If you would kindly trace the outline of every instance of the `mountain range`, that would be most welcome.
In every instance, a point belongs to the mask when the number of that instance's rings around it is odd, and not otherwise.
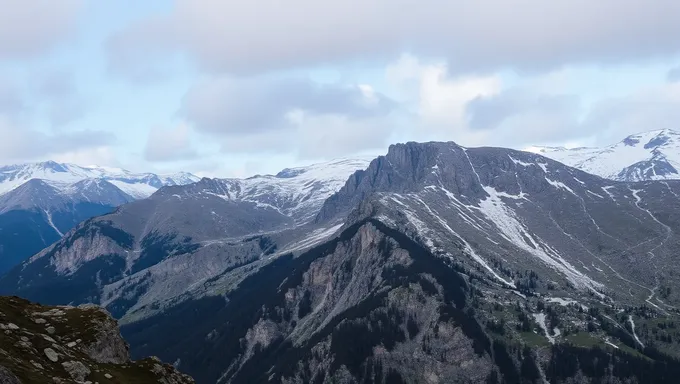
[[[155,354],[202,383],[276,382],[292,383],[509,382],[674,382],[680,372],[680,331],[676,327],[680,302],[680,266],[676,257],[680,239],[680,180],[651,180],[634,182],[606,179],[537,154],[501,148],[466,148],[453,143],[400,143],[369,163],[347,160],[246,179],[203,179],[193,184],[163,187],[148,198],[126,203],[112,213],[85,220],[62,238],[0,278],[0,293],[18,295],[47,304],[99,303],[119,319],[134,358]],[[663,146],[663,136],[642,135],[628,146]],[[639,174],[653,179],[657,170]]]
[[[79,223],[91,217],[111,212],[119,205],[149,196],[162,186],[187,184],[199,180],[196,176],[186,173],[181,173],[170,175],[158,175],[151,173],[134,173],[121,169],[94,166],[86,167],[49,161],[48,162],[16,165],[0,167],[0,274],[54,242]]]
[[[612,145],[598,148],[594,147],[584,147],[567,149],[563,147],[543,147],[537,146],[526,149],[590,173],[606,178],[621,181],[663,180],[680,178],[680,133],[668,129],[645,132],[628,136],[620,142]]]

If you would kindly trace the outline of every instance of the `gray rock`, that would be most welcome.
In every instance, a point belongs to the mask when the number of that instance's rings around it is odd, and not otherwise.
[[[93,331],[97,334],[92,342],[81,344],[81,350],[96,362],[104,363],[122,364],[130,360],[127,343],[122,338],[116,322],[108,315],[102,318],[93,325]],[[89,310],[102,311],[102,309],[93,307]]]
[[[59,358],[57,353],[51,348],[45,348],[44,351],[44,353],[49,360],[53,362],[57,362]]]
[[[0,366],[0,384],[22,384],[20,380],[10,371],[6,368],[1,365]]]
[[[61,364],[74,381],[80,382],[84,381],[90,374],[91,370],[81,362],[77,361],[68,361]]]
[[[69,308],[69,312],[55,329],[54,337],[59,340],[76,340],[73,344],[81,346],[76,350],[69,350],[53,342],[50,347],[45,348],[46,339],[51,337],[38,333],[44,331],[44,325],[34,323],[28,314],[36,312],[52,311],[47,307],[14,297],[0,296],[0,309],[9,309],[9,320],[22,325],[22,331],[4,335],[0,351],[0,384],[35,383],[51,382],[66,383],[88,383],[87,377],[91,375],[91,367],[103,367],[120,373],[119,367],[131,368],[115,379],[120,382],[136,382],[143,377],[147,378],[152,374],[150,360],[134,362],[127,359],[121,361],[121,357],[127,357],[127,346],[121,337],[115,321],[105,312],[95,307]],[[179,373],[172,366],[168,366],[157,377],[158,381],[180,379],[177,384],[191,384],[194,380]],[[39,349],[26,340],[30,340],[25,334],[33,336]],[[61,367],[51,363],[61,363]],[[88,356],[87,352],[92,353],[93,357]]]

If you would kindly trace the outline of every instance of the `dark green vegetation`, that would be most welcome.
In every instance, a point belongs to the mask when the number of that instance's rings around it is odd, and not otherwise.
[[[122,276],[125,269],[125,259],[117,255],[106,255],[90,261],[86,263],[73,274],[69,275],[65,278],[55,272],[53,267],[49,263],[49,258],[41,258],[38,262],[29,264],[33,278],[18,290],[19,295],[41,303],[54,305],[67,303],[78,304],[98,301],[99,297],[98,284],[111,282]],[[11,286],[0,286],[0,294],[6,294],[18,291]],[[11,278],[13,274],[21,272],[19,266],[8,273],[7,277]]]
[[[160,235],[156,232],[151,232],[142,239],[141,243],[142,251],[139,258],[134,263],[130,272],[132,274],[152,266],[173,255],[177,254],[190,253],[199,248],[199,246],[191,243],[191,237],[184,237],[179,240],[175,234]]]
[[[0,275],[56,241],[61,237],[50,224],[45,213],[40,211],[26,210],[12,210],[0,215]],[[52,222],[62,233],[66,233],[79,223],[92,217],[106,214],[112,212],[114,207],[89,203],[79,203],[69,205],[52,214]]]
[[[75,272],[70,274],[58,273],[50,262],[50,254],[32,263],[20,266],[8,272],[0,282],[0,294],[16,294],[39,303],[55,305],[68,303],[74,305],[100,301],[100,287],[152,266],[172,256],[195,251],[199,246],[192,243],[189,237],[179,238],[175,235],[159,235],[154,232],[144,237],[141,242],[142,250],[139,257],[128,271],[124,255],[114,254],[102,255],[81,265]],[[134,243],[134,237],[104,221],[91,221],[90,225],[84,225],[78,228],[72,236],[65,240],[68,247],[77,241],[85,239],[92,239],[97,235],[105,236],[113,240],[124,250],[131,250]],[[136,303],[136,300],[121,298],[110,304],[108,309],[116,316],[120,316],[129,308]],[[143,277],[139,284],[126,288],[127,293],[136,293],[135,297],[145,292],[147,286]],[[30,279],[19,279],[18,275],[29,272]],[[18,289],[15,285],[17,281],[22,281]],[[58,249],[51,249],[52,254]]]
[[[191,379],[175,371],[171,366],[165,365],[151,358],[135,362],[129,361],[126,346],[118,334],[115,321],[97,308],[49,307],[38,305],[16,297],[0,297],[0,326],[3,330],[0,334],[0,382],[12,376],[19,379],[22,384],[39,384],[54,382],[52,378],[60,378],[65,382],[75,382],[76,378],[69,373],[64,364],[79,364],[87,371],[83,378],[91,382],[130,384],[142,384],[159,382],[163,379],[174,379],[176,384],[193,383]],[[45,350],[49,348],[55,353],[56,361],[51,360]]]
[[[224,373],[234,383],[276,382],[296,376],[306,382],[324,382],[333,378],[342,367],[358,382],[375,383],[419,382],[420,378],[411,376],[388,358],[374,355],[377,347],[393,353],[399,345],[418,342],[424,354],[436,356],[433,340],[442,338],[441,329],[450,325],[461,330],[470,342],[477,358],[491,363],[486,383],[541,383],[544,376],[551,382],[561,382],[569,378],[586,377],[593,382],[608,382],[614,379],[637,382],[675,383],[680,374],[680,361],[655,349],[640,350],[627,330],[618,331],[601,322],[594,331],[603,332],[624,341],[618,349],[606,345],[599,339],[580,336],[576,332],[554,345],[549,344],[525,306],[490,306],[484,293],[470,285],[466,272],[450,260],[434,256],[426,249],[406,236],[370,218],[351,226],[335,239],[295,258],[290,255],[281,256],[246,279],[224,297],[210,297],[182,303],[162,314],[123,327],[122,332],[130,342],[134,356],[156,354],[166,361],[181,361],[180,367],[193,375],[199,383],[213,383]],[[347,244],[368,223],[409,253],[409,265],[392,265],[381,270],[382,282],[357,304],[337,314],[310,337],[295,344],[283,334],[264,346],[258,345],[249,352],[245,342],[249,330],[264,320],[290,330],[312,314],[314,306],[311,291],[302,292],[296,308],[287,303],[286,293],[303,285],[304,276],[315,262],[329,257],[342,244]],[[390,294],[407,291],[437,298],[439,315],[434,328],[429,329],[403,310],[390,304]],[[378,248],[386,266],[395,246],[383,240]],[[568,310],[558,305],[542,303],[542,308],[556,324],[559,316],[549,314]],[[351,273],[356,261],[351,259],[342,263],[343,272]],[[248,353],[252,354],[240,368],[232,364]],[[331,362],[325,369],[311,369],[321,360]],[[597,309],[591,314],[581,311],[581,316],[597,316]]]
[[[20,210],[16,210],[0,215],[0,274],[2,274],[29,257],[60,238],[56,232],[45,220],[42,213]]]

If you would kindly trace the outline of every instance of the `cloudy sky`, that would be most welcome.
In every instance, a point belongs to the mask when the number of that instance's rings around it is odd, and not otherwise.
[[[245,176],[333,158],[382,153],[390,143],[406,141],[451,140],[467,146],[493,145],[520,148],[530,145],[601,145],[615,142],[632,133],[663,128],[680,129],[680,2],[673,0],[360,0],[179,0],[173,1],[151,0],[0,0],[0,164],[51,159],[78,163],[120,166],[137,171],[190,171],[209,176]]]

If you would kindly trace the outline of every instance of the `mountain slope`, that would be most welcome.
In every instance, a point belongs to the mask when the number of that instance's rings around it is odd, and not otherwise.
[[[42,302],[73,303],[92,301],[104,305],[124,323],[122,330],[136,356],[155,354],[195,376],[198,382],[523,382],[600,380],[614,382],[636,381],[671,382],[678,376],[679,335],[674,326],[680,304],[677,255],[680,224],[680,183],[672,181],[625,183],[602,179],[535,154],[499,148],[464,148],[452,143],[410,143],[391,146],[387,154],[372,161],[366,170],[355,172],[338,192],[327,198],[312,221],[300,225],[280,207],[239,199],[231,183],[206,179],[190,186],[165,188],[149,199],[125,205],[113,214],[87,221],[66,237],[0,279],[0,292],[13,292]]]
[[[184,173],[162,176],[151,174],[134,174],[125,170],[99,167],[82,167],[71,164],[61,164],[53,162],[16,165],[0,168],[0,274],[57,240],[80,222],[91,217],[111,212],[119,205],[148,196],[162,186],[184,184],[199,180],[196,176]]]
[[[680,133],[666,129],[646,132],[629,136],[620,142],[616,144],[601,148],[580,148],[568,149],[560,147],[532,147],[526,150],[540,154],[590,173],[613,180],[632,181],[680,179]]]
[[[283,171],[275,176],[258,176],[247,179],[205,179],[190,185],[163,188],[149,198],[124,205],[111,214],[93,219],[78,227],[63,240],[34,257],[35,261],[9,273],[7,281],[21,274],[23,296],[49,303],[96,301],[103,303],[115,314],[120,315],[132,310],[144,313],[153,309],[159,301],[174,299],[191,285],[198,286],[226,270],[255,261],[274,253],[285,244],[295,247],[311,246],[315,242],[295,243],[306,236],[319,242],[339,227],[305,226],[318,211],[326,198],[340,188],[350,173],[368,165],[364,160],[339,160],[328,163]],[[76,284],[80,289],[78,297],[71,296],[73,289],[63,287]],[[112,266],[99,277],[93,272],[105,265]]]
[[[3,331],[0,335],[0,382],[11,384],[30,384],[79,382],[141,383],[159,382],[173,384],[193,383],[192,379],[178,372],[173,368],[153,358],[135,362],[130,361],[127,345],[120,335],[115,321],[101,309],[90,306],[75,307],[45,307],[14,297],[0,297],[0,327]]]

